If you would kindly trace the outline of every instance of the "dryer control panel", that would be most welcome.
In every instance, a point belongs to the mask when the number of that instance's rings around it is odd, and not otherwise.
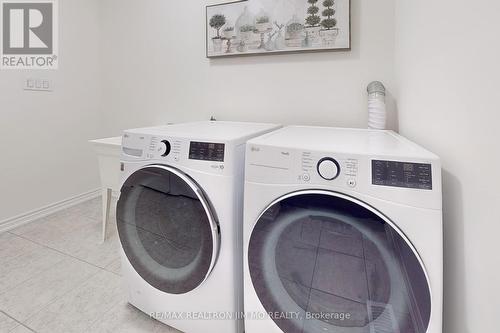
[[[272,184],[288,183],[311,184],[319,184],[331,186],[339,186],[350,189],[358,188],[359,182],[360,159],[355,156],[346,156],[342,154],[334,154],[326,152],[304,151],[262,146],[250,146],[247,149],[247,180],[252,181],[253,177]]]
[[[409,203],[422,207],[431,205],[440,194],[440,184],[434,181],[440,178],[440,162],[436,161],[417,159],[403,159],[397,156],[393,156],[353,154],[342,152],[313,151],[251,144],[247,146],[246,181],[255,183],[287,185],[296,185],[300,188],[324,188],[348,193],[355,192],[396,202]]]
[[[432,177],[432,165],[430,164],[406,162],[402,162],[381,160],[372,160],[372,184],[374,185],[405,188],[428,190],[433,190]]]
[[[201,171],[219,175],[226,174],[231,171],[227,169],[233,164],[227,161],[227,144],[219,142],[203,142],[180,138],[147,135],[143,135],[132,133],[125,133],[122,140],[122,161],[149,161],[152,163],[166,163],[164,164],[183,166]]]

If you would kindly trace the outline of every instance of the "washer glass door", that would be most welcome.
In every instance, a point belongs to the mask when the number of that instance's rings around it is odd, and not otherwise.
[[[125,253],[132,266],[142,278],[154,287],[169,294],[184,294],[195,289],[205,281],[215,264],[220,242],[217,221],[203,192],[193,180],[175,168],[158,165],[154,165],[138,170],[129,177],[123,186],[117,208],[117,222],[120,239]]]
[[[318,332],[359,333],[388,332],[395,333],[425,333],[429,325],[431,309],[431,297],[427,276],[421,261],[413,247],[403,234],[387,219],[370,207],[349,197],[327,191],[310,191],[295,193],[285,197],[270,206],[260,217],[251,235],[248,257],[250,274],[256,292],[264,308],[284,333],[314,333]]]

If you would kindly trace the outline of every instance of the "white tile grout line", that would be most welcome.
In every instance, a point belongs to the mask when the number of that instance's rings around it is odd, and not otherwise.
[[[61,255],[66,258],[71,258],[78,261],[89,265],[99,270],[93,275],[89,277],[89,279],[94,276],[98,274],[99,272],[104,271],[115,275],[121,277],[121,275],[109,269],[101,267],[77,257],[54,248],[47,245],[35,241],[22,235],[15,234],[11,231],[5,232],[15,237],[18,237],[25,240],[42,247],[53,251]],[[12,289],[35,278],[37,278],[34,276],[15,285]],[[60,262],[62,262],[62,260],[57,263],[45,269],[41,270],[40,274],[41,273],[47,272]],[[0,292],[1,295],[9,290],[5,290],[4,292]]]
[[[72,292],[76,289],[85,284],[91,279],[103,271],[108,273],[112,273],[102,269],[101,270],[96,272],[96,273],[91,275],[84,281],[82,281],[78,284],[73,287],[75,288],[70,289],[66,292],[62,294],[57,297],[55,297],[46,304],[41,308],[33,313],[31,316],[32,317],[36,316],[48,307]],[[31,330],[35,333],[38,333],[32,329],[28,327]],[[26,325],[20,322],[23,326],[25,326]],[[107,313],[108,311],[109,310],[104,311]],[[16,322],[19,322],[17,319]],[[29,321],[29,317],[27,320]]]
[[[74,256],[51,247],[45,244],[40,243],[28,238],[21,235],[15,234],[11,231],[5,232],[15,237],[18,237],[25,240],[40,246],[54,251],[64,256],[64,257],[71,258],[78,261],[89,265],[98,269],[96,273],[91,275],[86,281],[82,281],[78,286],[82,285],[92,278],[98,274],[103,271],[121,277],[121,275],[114,272],[110,270],[96,265]],[[32,329],[22,322],[13,317],[4,311],[0,310],[0,312],[12,319],[17,323],[26,328],[32,332],[38,333]],[[46,304],[45,307],[55,302],[70,293],[74,288],[65,293],[53,299]],[[32,277],[24,281],[19,284],[25,283],[35,278],[36,277]],[[54,267],[56,264],[42,271],[42,273],[47,271]],[[33,313],[34,316],[43,310],[43,308]],[[106,311],[107,312],[111,311],[111,308]],[[95,219],[89,218],[93,220]]]
[[[12,235],[23,239],[27,241],[29,241],[37,245],[47,248],[67,257],[74,259],[87,264],[104,271],[111,273],[118,276],[122,276],[121,275],[111,271],[107,269],[96,265],[90,262],[84,260],[62,251],[51,247],[45,244],[40,243],[33,240],[22,235],[20,235],[14,234],[10,232],[6,232]]]
[[[95,276],[103,271],[117,275],[113,272],[109,272],[109,271],[95,265],[52,248],[43,244],[38,243],[32,240],[22,236],[7,232],[12,235],[33,243],[40,246],[54,251],[60,254],[66,258],[71,258],[80,262],[85,263],[98,269],[95,273],[90,275],[86,281],[82,281],[66,292],[52,299],[40,309],[31,314],[31,316],[34,316],[41,312],[45,307],[49,306],[68,294],[76,288],[82,285]],[[18,323],[27,328],[33,332],[38,333],[27,326],[22,322],[5,312],[0,309],[0,313],[3,313],[14,320]],[[30,281],[36,278],[36,275],[28,279],[17,284],[10,289],[11,290],[18,286],[22,284]],[[56,265],[62,262],[62,260],[57,263],[45,269],[41,270],[41,274],[45,273],[51,269]],[[3,291],[1,294],[8,292],[8,290]]]
[[[101,272],[106,272],[120,277],[122,276],[111,271],[95,265],[79,258],[73,256],[60,251],[43,244],[38,243],[32,240],[22,236],[13,234],[9,232],[8,233],[26,240],[43,247],[47,248],[56,252],[66,257],[71,258],[89,265],[94,267],[98,269],[96,273],[91,275],[84,281],[82,281],[73,288],[62,294],[57,297],[55,297],[46,304],[41,308],[33,313],[32,316],[36,315],[42,311],[47,307],[64,297],[74,290],[76,288],[87,283],[90,279],[94,277]],[[32,332],[37,333],[37,332],[27,326],[23,323],[3,311],[0,310],[4,314],[13,319],[18,323],[32,331]],[[35,278],[35,276],[25,281],[21,282],[21,284],[31,280]],[[44,272],[49,270],[54,266],[52,266],[41,272]],[[108,309],[106,312],[110,311],[112,309]]]
[[[87,327],[87,329],[91,329],[96,324],[100,321],[104,319],[109,313],[115,309],[115,307],[120,305],[120,301],[117,301],[116,304],[115,304],[111,306],[106,310],[103,311],[101,315],[97,315],[96,318],[93,319],[95,320],[91,320],[91,322]]]
[[[74,256],[51,247],[45,244],[39,243],[33,240],[22,235],[14,234],[12,231],[5,232],[11,235],[25,240],[35,244],[54,251],[62,255],[76,260],[85,263],[98,269],[96,273],[91,275],[86,281],[82,281],[78,286],[85,284],[90,279],[98,274],[103,271],[121,277],[121,275],[110,270],[106,268],[101,267]],[[22,326],[34,333],[38,333],[36,331],[27,326],[4,311],[0,310],[0,314],[1,312]],[[72,289],[48,302],[45,307],[49,306],[65,296],[74,290],[74,288]],[[108,310],[104,311],[103,316],[113,310],[111,306]],[[40,310],[36,311],[33,315],[40,313],[45,308],[41,308]],[[96,323],[100,319],[96,319],[89,327]],[[53,267],[53,266],[42,271],[44,272],[47,271]],[[91,217],[84,216],[84,217],[97,221]],[[21,283],[24,283],[36,277],[31,278]],[[78,214],[82,216],[84,215]]]
[[[32,313],[30,317],[34,317],[45,309],[51,305],[64,297],[73,291],[77,288],[83,285],[88,282],[91,278],[95,277],[96,275],[100,273],[100,271],[99,271],[94,274],[90,275],[87,280],[83,281],[76,285],[71,289],[64,293],[56,297],[55,297],[49,301],[44,306],[37,310]],[[22,322],[9,315],[9,317],[14,319],[23,326],[27,327],[28,328],[32,331],[36,333],[38,333],[37,332],[27,326]],[[25,319],[29,322],[30,318]],[[1,309],[0,312],[2,312]]]
[[[30,281],[35,278],[35,276],[31,276],[26,279],[21,281],[15,282],[17,283],[13,285],[9,288],[0,291],[0,295],[2,295],[14,289],[22,284],[27,282]],[[62,262],[65,258],[61,258],[61,260],[56,262],[49,267],[40,270],[39,273],[43,273],[47,271],[56,265]],[[17,260],[17,256],[16,258],[11,259],[11,261]],[[24,239],[31,242],[35,244],[37,244],[27,239]],[[11,235],[19,237],[19,236],[11,234]],[[9,233],[10,234],[11,233],[7,232],[5,233]]]
[[[6,231],[6,233],[10,234],[10,235],[21,238],[35,244],[49,249],[66,256],[77,260],[83,262],[92,266],[106,271],[114,274],[118,276],[122,276],[121,275],[103,267],[98,266],[92,263],[86,261],[80,258],[76,257],[45,244],[37,242],[21,234],[15,234],[14,229],[12,230]],[[76,214],[80,216],[96,222],[101,222],[100,220],[81,214]],[[85,203],[87,203],[93,200],[96,200],[96,198],[85,201],[79,205],[81,205]],[[33,223],[38,221],[39,220],[35,220],[31,222]],[[79,206],[77,205],[72,207],[70,208],[73,208]],[[63,211],[65,210],[61,211],[59,212],[65,212]]]
[[[1,310],[0,309],[0,313],[1,313],[6,316],[13,320],[20,325],[24,327],[30,331],[36,333],[38,333],[32,329],[28,326],[18,320],[7,313]],[[15,326],[15,328],[13,330],[17,328]]]

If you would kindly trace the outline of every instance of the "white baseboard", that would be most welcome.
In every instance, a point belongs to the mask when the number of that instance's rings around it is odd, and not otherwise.
[[[1,221],[0,222],[0,233],[5,232],[29,223],[52,214],[71,207],[81,203],[95,198],[101,195],[101,189],[97,189],[57,202],[23,214]]]

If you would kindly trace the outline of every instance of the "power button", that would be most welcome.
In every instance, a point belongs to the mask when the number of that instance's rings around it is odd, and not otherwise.
[[[357,184],[356,180],[354,179],[350,179],[347,181],[347,185],[352,188],[355,188]]]

